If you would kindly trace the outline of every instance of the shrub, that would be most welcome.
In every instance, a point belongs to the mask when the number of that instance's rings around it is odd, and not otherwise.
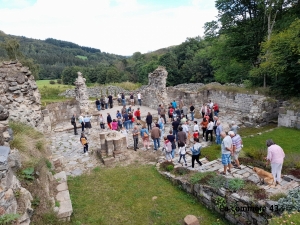
[[[263,160],[267,153],[267,150],[265,149],[261,149],[262,148],[258,149],[252,149],[252,151],[248,151],[244,153],[246,153],[246,156],[250,157],[252,159],[259,160],[259,161]]]
[[[27,168],[23,170],[22,171],[21,173],[24,179],[25,178],[27,180],[33,180],[34,178],[33,173],[34,175],[34,168],[30,167],[31,168]]]
[[[298,169],[291,169],[288,171],[290,175],[292,175],[297,178],[300,179],[300,170]]]
[[[46,163],[46,165],[49,170],[52,168],[52,164],[47,158]]]
[[[225,186],[227,182],[227,179],[225,177],[218,175],[216,176],[215,176],[208,180],[208,185],[216,189],[217,189],[221,188]]]
[[[282,198],[284,198],[288,196],[284,193],[278,193],[270,196],[270,200],[277,201]]]
[[[48,82],[52,85],[56,84],[55,83],[55,81],[51,80]]]
[[[57,84],[62,84],[62,80],[61,79],[57,79]]]
[[[234,191],[234,192],[239,190],[243,187],[244,187],[245,184],[243,179],[237,178],[232,178],[234,179],[230,179],[228,182],[228,188],[230,191]]]
[[[226,207],[226,199],[220,196],[217,196],[215,202],[218,208],[222,210],[223,209]]]
[[[165,161],[166,162],[162,162],[160,165],[160,169],[163,171],[168,171],[167,168],[169,165],[172,165],[174,169],[174,164],[171,162]]]
[[[296,210],[296,211],[300,211],[300,189],[298,188],[299,189],[291,190],[289,191],[287,196],[278,200],[278,206],[281,210],[290,212]]]
[[[20,216],[21,215],[15,214],[5,214],[1,216],[0,217],[0,224],[12,224],[12,222],[16,221]]]
[[[174,170],[174,165],[169,165],[166,167],[166,171],[169,171],[170,172]]]
[[[193,184],[200,183],[204,184],[208,184],[208,182],[202,182],[200,181],[207,180],[206,178],[211,178],[217,175],[216,174],[215,172],[202,172],[204,173],[199,172],[194,174],[193,174],[190,179],[190,182]]]
[[[191,171],[184,167],[178,167],[174,169],[174,174],[179,175],[184,175],[189,173]]]
[[[265,199],[269,198],[268,197],[268,195],[265,189],[260,188],[260,189],[254,191],[253,193],[253,197],[258,200]]]

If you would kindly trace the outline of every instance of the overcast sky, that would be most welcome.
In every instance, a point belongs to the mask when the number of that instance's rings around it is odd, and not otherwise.
[[[72,42],[84,46],[98,48],[102,51],[122,55],[131,55],[135,52],[139,51],[143,53],[156,50],[161,48],[179,44],[185,41],[187,37],[203,36],[203,23],[216,19],[217,11],[214,6],[214,0],[0,0],[0,29],[7,34],[18,35],[38,39],[53,38]]]

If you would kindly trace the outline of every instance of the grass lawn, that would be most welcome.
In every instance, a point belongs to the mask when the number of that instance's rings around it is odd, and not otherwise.
[[[69,179],[68,184],[73,207],[73,213],[71,219],[71,224],[124,225],[128,224],[133,225],[150,225],[148,224],[180,225],[186,215],[191,214],[200,218],[201,224],[229,224],[195,200],[195,198],[188,195],[177,187],[174,186],[167,180],[160,175],[153,166],[132,165],[128,167],[105,168],[105,169],[95,168],[93,172],[89,175],[84,175]],[[151,199],[156,196],[156,200]]]
[[[76,57],[81,59],[84,60],[88,60],[88,57],[86,56],[77,55]]]
[[[263,133],[262,135],[256,135],[257,133],[274,128],[272,125],[265,127],[257,129],[258,128],[247,128],[241,129],[241,136],[247,136],[253,134],[256,136],[252,137],[242,138],[244,147],[243,152],[250,155],[255,152],[259,150],[263,153],[263,151],[266,157],[267,152],[266,141],[268,139],[272,139],[277,144],[282,147],[286,155],[299,155],[299,161],[300,159],[300,131],[292,128],[287,128],[283,127],[277,128],[270,132]],[[212,144],[214,145],[202,149],[202,156],[208,156],[209,160],[213,160],[221,157],[221,149],[220,145]]]

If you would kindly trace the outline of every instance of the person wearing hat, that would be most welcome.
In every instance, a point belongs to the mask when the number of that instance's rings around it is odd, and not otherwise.
[[[233,131],[229,131],[228,133],[232,140],[233,160],[234,158],[235,163],[234,167],[238,169],[241,169],[240,164],[238,158],[243,145],[242,144],[242,140],[239,134],[235,134]]]

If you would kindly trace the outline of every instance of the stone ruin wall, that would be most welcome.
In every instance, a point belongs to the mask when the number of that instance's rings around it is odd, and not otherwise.
[[[188,106],[192,103],[198,112],[201,108],[202,104],[211,100],[219,104],[220,112],[224,111],[228,112],[232,111],[237,112],[240,114],[241,119],[246,126],[264,125],[268,124],[272,120],[277,120],[279,107],[279,102],[273,99],[268,98],[262,95],[250,94],[235,93],[223,91],[215,90],[206,90],[199,92],[192,92],[186,91],[172,87],[167,88],[168,98],[169,102],[174,100],[178,102],[182,99],[184,103]]]
[[[6,120],[7,118],[15,121],[19,121],[28,125],[39,128],[41,125],[43,120],[41,112],[40,94],[33,76],[27,67],[22,66],[22,64],[18,62],[13,62],[3,62],[0,66],[0,111],[1,116],[0,120]]]
[[[294,109],[289,109],[289,107],[280,107],[279,110],[278,120],[278,124],[279,128],[281,126],[287,127],[300,129],[300,110]]]

